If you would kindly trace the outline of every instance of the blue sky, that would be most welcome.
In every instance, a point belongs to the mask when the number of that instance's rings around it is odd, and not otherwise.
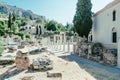
[[[72,23],[73,18],[76,10],[76,6],[77,0],[0,0],[0,2],[6,2],[10,5],[15,6],[22,8],[26,10],[31,10],[35,13],[41,15],[42,15],[51,20],[52,19],[56,20],[56,21],[65,25],[68,21],[68,23]],[[112,1],[114,0],[91,0],[93,5],[92,11],[95,12],[101,9],[107,4]]]

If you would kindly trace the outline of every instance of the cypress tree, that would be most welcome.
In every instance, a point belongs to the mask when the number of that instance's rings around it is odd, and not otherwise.
[[[41,26],[39,26],[39,32],[41,36],[42,33]]]
[[[12,17],[11,13],[9,13],[9,17],[8,24],[8,28],[12,29],[11,28],[12,22],[11,16]]]
[[[38,26],[36,26],[36,35],[38,35]]]
[[[13,16],[12,21],[15,22],[16,18],[15,14],[13,14]]]
[[[92,27],[92,21],[91,17],[92,19],[92,14],[91,10],[92,6],[91,0],[78,0],[77,5],[76,12],[74,16],[73,22],[77,32],[79,35],[79,36],[84,37],[82,36],[88,37],[88,35]]]

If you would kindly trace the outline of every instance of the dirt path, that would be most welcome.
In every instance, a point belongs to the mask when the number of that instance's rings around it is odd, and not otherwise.
[[[75,61],[79,66],[80,67],[92,75],[98,80],[120,80],[120,70],[115,67],[101,65],[101,64],[95,62],[82,58],[81,58],[76,54],[69,54],[71,55],[66,55],[58,56],[61,58],[67,61],[72,62],[70,61]]]
[[[60,51],[56,51],[52,50],[54,54],[49,54],[49,52],[45,52],[33,55],[29,55],[30,60],[32,63],[32,59],[38,58],[39,57],[48,56],[52,59],[54,63],[53,68],[54,66],[53,70],[50,70],[50,72],[57,72],[62,73],[62,78],[47,78],[47,76],[46,72],[42,71],[28,72],[28,70],[25,70],[14,75],[9,76],[8,80],[20,80],[24,77],[32,77],[32,80],[120,80],[120,70],[114,67],[106,66],[100,64],[86,59],[81,58],[76,54],[67,54],[69,53],[61,54],[64,53]],[[5,69],[1,69],[0,67],[0,71],[2,71]],[[10,67],[6,67],[5,71],[8,68]]]
[[[41,54],[31,55],[29,56],[31,60],[34,58],[45,56],[49,56],[54,62],[54,69],[49,71],[50,72],[57,72],[62,73],[62,78],[47,78],[47,76],[46,72],[37,71],[33,72],[29,72],[26,70],[19,73],[15,75],[11,76],[10,76],[9,80],[21,80],[21,78],[26,77],[33,77],[33,79],[31,80],[96,80],[96,79],[83,69],[80,67],[79,66],[75,61],[67,61],[52,54],[49,54],[43,53]]]

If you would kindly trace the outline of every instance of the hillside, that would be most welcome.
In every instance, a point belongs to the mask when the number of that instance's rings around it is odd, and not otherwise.
[[[10,13],[14,13],[16,15],[24,17],[28,17],[33,20],[39,18],[44,18],[46,17],[35,14],[30,10],[26,10],[19,8],[15,6],[8,5],[7,3],[1,2],[0,3],[0,13],[9,14]]]

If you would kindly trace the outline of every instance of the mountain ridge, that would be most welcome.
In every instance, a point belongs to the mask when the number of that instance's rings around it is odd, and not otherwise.
[[[45,18],[45,16],[38,15],[34,13],[30,10],[25,10],[21,8],[14,6],[12,6],[8,4],[5,2],[0,2],[0,13],[7,14],[12,13],[18,16],[27,17],[31,19],[32,20],[34,20],[40,18]]]

